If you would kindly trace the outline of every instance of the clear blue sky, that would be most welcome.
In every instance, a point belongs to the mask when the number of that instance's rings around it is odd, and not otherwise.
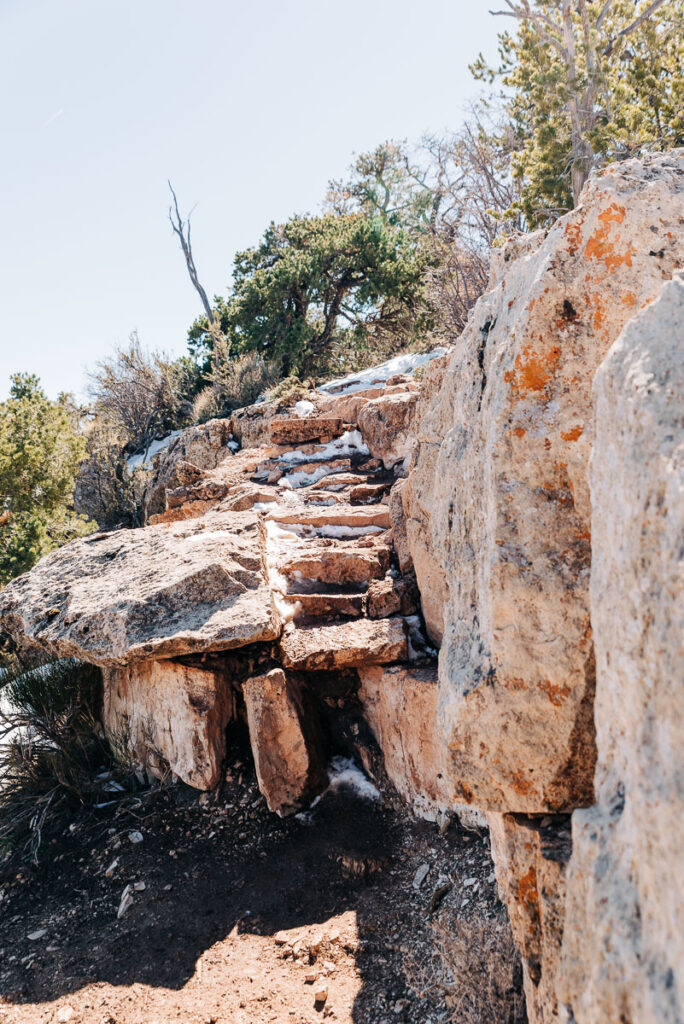
[[[417,140],[424,131],[459,126],[467,101],[478,93],[466,67],[480,49],[493,58],[499,23],[478,0],[136,0],[0,0],[0,115],[3,152],[0,164],[0,397],[5,397],[11,371],[37,372],[51,396],[62,390],[83,391],[85,370],[137,328],[145,346],[182,354],[187,327],[200,310],[167,218],[167,178],[171,177],[184,210],[194,205],[193,244],[200,275],[210,295],[227,289],[233,252],[256,242],[269,220],[317,209],[329,179],[343,174],[353,155],[389,138]]]

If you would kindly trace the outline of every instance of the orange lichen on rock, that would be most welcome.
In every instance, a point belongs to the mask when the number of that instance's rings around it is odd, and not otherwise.
[[[515,363],[516,371],[508,371],[504,376],[508,383],[515,381],[521,390],[536,392],[542,391],[553,377],[561,358],[561,350],[559,346],[553,346],[545,353],[533,352],[529,347],[516,357]]]
[[[614,252],[614,243],[609,239],[612,224],[621,224],[625,217],[625,207],[614,202],[610,207],[600,213],[599,218],[601,225],[589,239],[586,245],[585,252],[587,259],[598,259],[603,262],[607,270],[611,271],[623,265],[631,267],[634,250],[629,248],[623,253]]]
[[[518,901],[529,908],[537,910],[539,902],[539,897],[536,868],[532,865],[519,881],[517,888]]]
[[[561,435],[562,440],[569,442],[577,441],[584,431],[584,427],[579,425],[566,432],[562,432]]]
[[[540,680],[537,685],[542,692],[546,693],[551,703],[555,707],[560,707],[571,694],[571,688],[566,685],[553,684],[548,680]]]

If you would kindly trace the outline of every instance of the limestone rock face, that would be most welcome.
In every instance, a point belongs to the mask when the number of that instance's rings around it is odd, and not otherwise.
[[[489,813],[488,817],[493,856],[500,895],[507,905],[515,942],[521,954],[528,1016],[530,1024],[551,1024],[560,1020],[556,988],[562,943],[566,888],[566,867],[571,851],[570,819],[568,815],[547,816],[534,819],[521,815]]]
[[[234,697],[231,689],[220,673],[168,661],[149,661],[120,668],[105,668],[103,717],[105,728],[114,747],[123,746],[154,775],[161,777],[167,766],[188,785],[204,790],[212,789],[219,781],[221,764],[225,754],[225,728],[234,715]]]
[[[265,675],[249,679],[243,685],[251,745],[254,758],[259,788],[266,799],[269,809],[283,816],[294,812],[307,804],[327,786],[327,777],[315,720],[310,710],[305,708],[303,694],[294,681],[280,669],[275,669]]]
[[[590,479],[593,508],[591,606],[597,661],[596,725],[598,749],[597,806],[573,815],[573,855],[570,863],[561,993],[577,1024],[602,1024],[623,1019],[644,1024],[662,1024],[684,1020],[684,754],[684,701],[682,697],[684,646],[684,280],[676,278],[664,286],[657,301],[633,319],[607,355],[596,377],[596,438]]]
[[[411,428],[418,396],[417,392],[412,389],[394,394],[382,395],[369,401],[358,411],[358,423],[364,440],[373,456],[382,460],[387,470],[405,458],[409,450]]]
[[[593,715],[595,676],[589,605],[591,514],[587,471],[594,435],[591,383],[596,369],[626,322],[659,293],[662,284],[684,260],[684,154],[676,152],[611,166],[589,180],[578,208],[557,222],[535,250],[508,265],[496,288],[477,302],[468,325],[445,364],[429,367],[423,380],[424,394],[417,410],[416,449],[403,496],[408,537],[430,636],[439,642],[440,722],[462,798],[487,810],[535,813],[566,810],[592,803],[595,750]]]
[[[75,657],[103,666],[235,648],[255,641],[276,639],[280,626],[266,579],[262,530],[257,513],[208,513],[204,518],[106,534],[96,534],[71,543],[43,558],[30,572],[11,582],[0,594],[0,626],[20,641],[27,640],[60,657]]]
[[[215,467],[232,454],[227,446],[232,426],[231,419],[215,419],[203,424],[190,427],[183,431],[161,452],[154,458],[152,473],[143,497],[143,515],[145,523],[152,515],[163,513],[166,509],[166,490],[187,486],[193,483],[206,471]]]

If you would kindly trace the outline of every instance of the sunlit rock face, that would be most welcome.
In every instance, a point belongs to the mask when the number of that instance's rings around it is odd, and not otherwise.
[[[183,665],[172,661],[148,661],[119,668],[104,669],[103,722],[114,751],[125,752],[155,775],[162,777],[168,769],[189,785],[202,790],[212,789],[219,782],[222,763],[226,750],[225,733],[227,724],[235,716],[235,698],[229,682],[221,672]]]
[[[682,754],[684,727],[684,282],[681,278],[664,285],[658,299],[630,322],[599,370],[595,381],[596,433],[591,471],[592,521],[591,612],[597,659],[596,723],[598,751],[596,807],[573,814],[573,855],[570,864],[561,997],[578,1024],[602,1024],[623,1019],[646,1024],[663,1024],[684,1019],[684,765]]]
[[[595,755],[593,715],[595,672],[589,601],[592,520],[588,468],[595,435],[592,384],[596,370],[628,319],[653,300],[684,257],[684,158],[678,152],[612,166],[589,180],[579,208],[561,219],[520,258],[506,263],[500,281],[474,308],[468,326],[444,364],[428,367],[418,408],[413,466],[403,493],[407,533],[429,630],[441,646],[439,662],[440,725],[461,798],[489,811],[531,813],[566,811],[592,802]]]
[[[249,678],[243,687],[251,745],[260,789],[266,798],[269,809],[283,816],[294,812],[304,807],[327,786],[327,778],[318,723],[307,696],[298,682],[280,669],[275,669],[265,675]]]

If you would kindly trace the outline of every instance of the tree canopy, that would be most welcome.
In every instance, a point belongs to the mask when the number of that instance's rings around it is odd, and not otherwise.
[[[608,0],[602,3],[585,0],[504,0],[507,8],[497,13],[517,20],[518,32],[499,35],[499,65],[491,69],[480,56],[471,69],[478,79],[502,82],[505,108],[512,124],[514,141],[508,140],[514,175],[522,186],[522,194],[514,209],[523,212],[530,227],[554,219],[574,206],[591,169],[603,163],[632,155],[642,147],[667,148],[684,144],[684,11],[679,0]]]
[[[61,395],[57,401],[48,400],[35,375],[17,374],[11,378],[10,398],[0,404],[0,584],[29,569],[43,555],[74,537],[88,533],[93,527],[85,518],[74,513],[72,503],[73,486],[78,466],[86,452],[85,440],[78,428],[78,413],[68,396]]]
[[[400,334],[406,342],[429,315],[423,300],[423,277],[428,258],[405,229],[391,224],[385,216],[357,211],[346,213],[329,212],[319,216],[295,216],[283,224],[270,223],[259,245],[235,255],[232,292],[227,299],[216,299],[215,311],[231,357],[255,350],[278,364],[281,374],[322,372],[329,366],[335,350],[340,358]],[[200,319],[190,331],[191,345],[199,354],[213,342],[205,317]]]

